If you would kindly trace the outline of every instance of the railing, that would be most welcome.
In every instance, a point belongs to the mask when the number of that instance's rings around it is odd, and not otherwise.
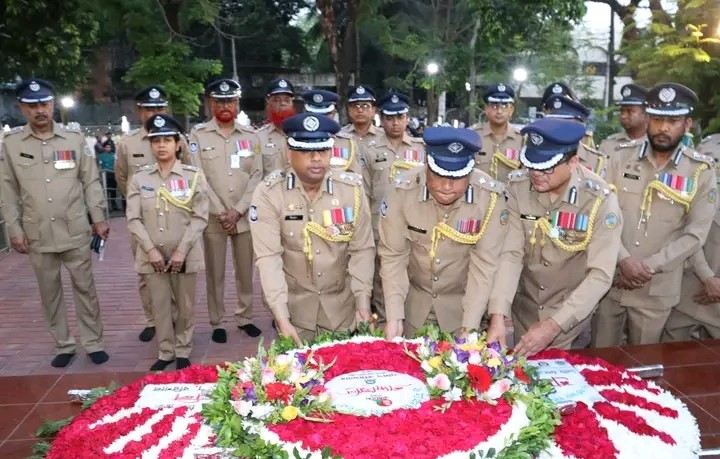
[[[10,246],[9,241],[9,237],[7,232],[5,222],[0,215],[0,253],[9,251]]]

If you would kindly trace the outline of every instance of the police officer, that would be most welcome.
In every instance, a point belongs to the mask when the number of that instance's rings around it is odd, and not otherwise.
[[[622,100],[617,103],[620,108],[620,121],[623,131],[618,133],[612,134],[601,142],[598,148],[600,152],[609,157],[613,156],[616,153],[621,154],[624,152],[632,153],[636,148],[638,144],[642,143],[646,138],[646,134],[648,122],[648,116],[645,112],[645,103],[648,90],[641,86],[631,83],[623,86],[621,90]]]
[[[679,303],[684,261],[701,248],[705,241],[717,206],[717,194],[713,160],[680,143],[681,136],[692,127],[692,112],[698,100],[694,92],[685,86],[673,83],[663,83],[652,88],[648,93],[646,111],[649,116],[648,141],[641,144],[632,155],[617,155],[612,158],[608,169],[608,181],[616,186],[625,224],[623,230],[618,266],[612,289],[601,303],[593,320],[593,344],[603,347],[620,345],[626,331],[629,345],[658,343],[671,309]]]
[[[287,163],[286,139],[281,127],[282,122],[296,113],[293,101],[294,93],[293,84],[287,78],[277,77],[268,83],[266,94],[266,111],[268,119],[267,123],[256,132],[260,138],[260,144],[263,157],[263,176],[267,175],[277,169],[284,167]]]
[[[376,104],[376,99],[374,90],[369,85],[358,85],[348,87],[348,113],[351,123],[344,127],[342,131],[353,136],[354,139],[364,147],[374,144],[382,134],[380,130],[375,126],[374,122],[377,109]]]
[[[511,172],[507,190],[508,211],[503,217],[507,235],[490,300],[490,313],[512,315],[517,354],[530,355],[548,347],[569,348],[588,323],[599,301],[610,287],[620,244],[621,216],[616,196],[611,193],[609,185],[598,176],[580,165],[577,152],[585,131],[581,124],[559,119],[541,119],[524,128],[522,133],[527,135],[527,141],[519,159],[526,170]]]
[[[213,342],[224,343],[228,340],[223,323],[225,312],[224,300],[227,241],[231,242],[238,302],[234,315],[237,326],[251,337],[259,336],[261,332],[252,322],[253,303],[253,263],[252,242],[246,214],[250,205],[252,193],[262,179],[263,160],[260,151],[260,140],[251,128],[241,125],[235,120],[239,110],[240,84],[230,79],[221,79],[208,84],[206,88],[206,99],[213,116],[209,122],[196,125],[191,131],[189,147],[192,164],[203,170],[208,182],[210,198],[209,222],[203,236],[207,285],[208,310],[213,331],[212,338]]]
[[[159,354],[158,360],[151,366],[150,371],[161,371],[176,359],[177,370],[189,366],[194,324],[193,318],[197,278],[197,272],[204,268],[201,236],[207,225],[209,208],[207,185],[204,175],[196,166],[182,165],[175,155],[180,151],[180,137],[184,134],[181,125],[173,118],[164,113],[151,116],[144,125],[156,163],[142,168],[133,176],[129,188],[127,200],[128,230],[137,242],[138,250],[135,260],[136,271],[145,276],[151,296],[158,338]]]
[[[53,85],[41,79],[28,79],[19,84],[16,91],[19,107],[28,124],[11,130],[5,135],[0,152],[1,207],[13,249],[20,253],[28,254],[37,279],[45,318],[55,343],[56,354],[51,363],[55,367],[65,367],[70,363],[76,351],[75,341],[69,330],[61,280],[61,268],[63,264],[70,274],[73,288],[75,308],[82,346],[94,363],[101,364],[109,359],[103,348],[103,328],[92,270],[88,213],[92,221],[92,231],[105,240],[109,235],[109,228],[106,218],[106,201],[100,182],[94,151],[89,148],[81,131],[54,122],[52,118],[54,103]]]
[[[334,144],[331,154],[331,167],[343,171],[349,171],[357,173],[361,172],[359,158],[363,157],[364,153],[359,144],[353,139],[353,135],[342,131],[334,135]],[[322,116],[326,116],[334,120],[337,114],[336,106],[339,101],[339,96],[335,93],[325,90],[315,89],[304,92],[302,96],[305,103],[305,111],[311,113]]]
[[[572,89],[566,84],[562,82],[553,82],[544,89],[541,101],[544,109],[545,107],[545,103],[552,97],[557,96],[561,96],[575,101],[580,102],[580,100]]]
[[[472,130],[447,127],[430,127],[425,130],[423,137],[427,147],[427,165],[404,173],[399,176],[381,207],[380,240],[378,245],[387,319],[385,330],[388,340],[401,335],[414,337],[418,329],[428,323],[438,324],[443,331],[461,333],[480,328],[480,321],[487,308],[489,293],[505,235],[501,217],[505,213],[504,185],[474,167],[476,154],[481,148],[481,137]],[[504,339],[503,316],[497,320],[493,316],[489,341]]]
[[[487,119],[487,123],[479,123],[470,127],[481,135],[483,147],[476,158],[476,167],[491,175],[495,179],[506,181],[509,172],[520,167],[518,159],[519,152],[522,146],[522,137],[519,131],[510,124],[510,120],[514,112],[514,91],[512,87],[503,83],[489,85],[483,96],[484,104],[484,112]]]
[[[145,166],[153,164],[155,160],[150,147],[150,142],[145,129],[145,124],[150,117],[156,114],[167,113],[168,104],[166,91],[158,85],[153,85],[140,90],[135,94],[136,113],[141,122],[141,127],[130,131],[117,142],[116,158],[114,168],[117,185],[124,196],[128,196],[128,185],[136,171]],[[145,326],[139,335],[140,341],[147,342],[153,339],[156,332],[154,319],[152,313],[151,297],[144,275],[139,274],[139,293],[145,317]],[[133,257],[137,252],[137,245],[135,240],[131,235],[130,240],[130,246]]]
[[[422,139],[412,137],[407,133],[409,106],[409,97],[392,89],[378,101],[384,134],[372,145],[368,145],[365,153],[363,171],[363,179],[369,198],[374,236],[377,245],[379,237],[379,220],[381,204],[388,191],[392,188],[395,179],[399,173],[424,165],[425,161],[425,147]],[[372,302],[374,310],[383,318],[385,314],[384,301],[380,276],[379,257],[376,263]]]
[[[282,126],[288,137],[290,167],[272,173],[255,191],[249,217],[257,263],[264,292],[280,333],[295,340],[308,339],[323,331],[338,331],[354,328],[357,322],[370,320],[370,297],[372,288],[374,249],[369,210],[360,175],[330,169],[330,158],[334,142],[333,135],[339,131],[339,125],[328,117],[304,112],[285,121]]]

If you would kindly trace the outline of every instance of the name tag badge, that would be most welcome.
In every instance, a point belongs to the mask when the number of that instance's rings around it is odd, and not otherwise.
[[[623,174],[623,177],[626,178],[634,180],[639,180],[641,176],[632,174],[626,172],[626,173]]]
[[[285,218],[283,218],[287,221],[301,221],[304,219],[304,215],[285,215]]]
[[[150,191],[155,191],[155,188],[151,186],[143,185],[141,186],[141,190]]]
[[[534,221],[538,220],[539,217],[534,215],[526,214],[522,214],[521,213],[520,218],[526,220]]]
[[[387,157],[383,157],[385,156],[381,157],[377,157],[375,160],[376,163],[382,162],[386,162],[387,161]]]
[[[241,164],[241,156],[238,154],[232,154],[230,157],[230,168],[233,169],[239,169]]]
[[[26,153],[22,152],[24,153],[20,153],[20,156],[24,158],[30,159],[34,159],[34,155],[33,155]]]
[[[476,154],[479,156],[486,156],[487,154],[487,153],[483,151],[480,151]]]
[[[413,226],[409,225],[407,225],[407,229],[421,234],[427,234],[427,230]]]
[[[143,158],[144,156],[144,154],[140,153],[136,153],[131,156],[134,158]]]

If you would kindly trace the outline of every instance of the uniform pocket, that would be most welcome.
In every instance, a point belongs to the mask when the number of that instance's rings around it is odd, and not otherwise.
[[[89,234],[90,230],[86,211],[80,212],[67,212],[67,219],[68,233],[70,237],[74,237]]]
[[[29,219],[24,219],[22,225],[26,236],[29,241],[36,241],[40,240],[40,227],[39,223],[33,220]]]

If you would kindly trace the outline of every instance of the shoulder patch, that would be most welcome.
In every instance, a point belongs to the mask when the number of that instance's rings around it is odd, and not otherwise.
[[[529,174],[527,170],[525,169],[518,169],[520,170],[515,170],[508,173],[508,182],[518,182],[529,179]]]
[[[284,182],[286,175],[285,171],[281,170],[282,169],[277,169],[272,172],[263,179],[263,181],[267,187],[273,187],[279,183]]]
[[[198,171],[199,169],[198,167],[191,165],[184,164],[182,165],[183,169],[193,171]]]
[[[361,175],[352,172],[340,171],[331,171],[330,175],[334,180],[354,186],[361,186],[363,181]]]
[[[16,126],[4,134],[5,138],[6,137],[13,134],[19,133],[24,131],[24,127],[26,126]]]
[[[491,192],[500,193],[504,193],[505,189],[505,185],[501,182],[493,178],[486,173],[480,170],[476,169],[472,172],[470,184],[473,185],[478,185],[482,188],[487,190]]]

